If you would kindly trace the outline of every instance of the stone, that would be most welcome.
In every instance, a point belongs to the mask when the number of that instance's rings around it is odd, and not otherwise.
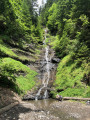
[[[35,100],[35,96],[31,95],[25,95],[22,100]]]
[[[86,105],[90,105],[90,100],[88,100],[87,102],[86,100]]]
[[[55,57],[53,58],[52,58],[51,62],[54,63],[59,63],[60,61],[60,59]]]

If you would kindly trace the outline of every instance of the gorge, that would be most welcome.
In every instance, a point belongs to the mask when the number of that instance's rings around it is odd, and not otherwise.
[[[34,100],[47,99],[51,97],[51,93],[49,93],[53,90],[52,88],[56,73],[57,64],[59,63],[60,59],[55,56],[55,52],[47,42],[46,44],[46,40],[47,32],[49,30],[45,29],[44,39],[43,43],[43,47],[41,51],[42,51],[42,52],[38,61],[39,62],[36,62],[34,66],[38,69],[36,70],[38,73],[38,82],[40,82],[40,84],[35,91],[32,92],[34,93],[30,93],[24,96],[23,99],[24,100]],[[31,67],[31,65],[28,66]],[[50,42],[49,40],[48,42]]]
[[[39,89],[37,94],[36,95],[35,100],[37,100],[40,95],[42,90],[46,88],[46,89],[43,94],[42,98],[46,99],[47,98],[49,97],[48,92],[48,90],[47,90],[49,86],[49,85],[50,80],[49,82],[50,78],[51,80],[53,79],[54,79],[55,74],[54,76],[53,74],[53,78],[51,79],[51,73],[53,68],[53,71],[55,71],[55,67],[56,65],[55,64],[51,62],[52,58],[54,57],[54,54],[52,53],[50,54],[53,54],[53,56],[51,56],[49,55],[50,51],[50,47],[47,45],[46,44],[46,37],[47,31],[45,28],[45,39],[43,43],[45,47],[45,54],[44,58],[42,62],[42,66],[45,66],[41,69],[43,69],[42,75],[43,73],[42,81],[42,85],[40,86],[43,86]]]
[[[17,102],[17,106],[8,111],[4,113],[2,111],[2,118],[0,115],[0,120],[10,119],[11,120],[15,119],[18,120],[71,120],[90,120],[90,58],[90,0],[41,0],[42,2],[38,0],[0,0],[0,111],[5,107],[6,107]],[[63,96],[63,102],[56,101],[56,96],[57,94]],[[38,5],[39,1],[41,3]],[[69,99],[70,101],[65,101]],[[76,102],[70,100],[74,100]]]

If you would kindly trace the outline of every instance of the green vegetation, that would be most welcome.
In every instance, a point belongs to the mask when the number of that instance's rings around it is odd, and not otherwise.
[[[1,38],[0,40],[0,56],[8,56],[17,57],[17,56],[10,48],[10,47],[5,44],[2,40]]]
[[[24,93],[28,90],[30,90],[35,84],[35,80],[34,82],[35,77],[37,74],[36,72],[31,70],[31,69],[24,65],[22,63],[11,58],[4,58],[0,59],[0,85],[5,85],[8,87],[12,86],[10,87],[16,91],[16,92],[20,93]]]
[[[56,79],[54,83],[55,88],[55,92],[52,92],[54,96],[58,93],[64,96],[71,96],[90,97],[90,9],[89,4],[90,6],[90,0],[47,0],[47,2],[43,8],[40,8],[40,16],[38,16],[34,9],[34,2],[37,0],[0,0],[0,81],[1,85],[6,87],[6,86],[11,88],[20,94],[26,92],[32,88],[35,84],[35,77],[37,73],[29,68],[25,65],[38,59],[40,52],[40,48],[43,42],[42,41],[44,37],[43,36],[43,31],[41,25],[47,27],[49,30],[50,34],[47,34],[47,38],[46,42],[52,46],[52,47],[56,52],[56,54],[61,60],[58,66],[56,75]]]
[[[86,97],[90,97],[90,94],[88,94],[90,91],[90,86],[86,86],[87,82],[86,76],[88,76],[90,68],[89,70],[89,68],[85,61],[80,65],[82,66],[78,66],[78,62],[76,61],[73,62],[73,61],[70,55],[68,55],[64,57],[59,64],[57,69],[56,80],[54,84],[56,87],[56,91],[61,92],[59,93],[63,96],[79,96]]]
[[[39,49],[38,51],[42,38],[42,34],[40,22],[39,18],[36,12],[35,12],[33,4],[34,4],[34,1],[30,0],[4,0],[6,1],[2,0],[0,2],[0,86],[8,87],[11,88],[19,94],[24,93],[31,89],[35,84],[35,76],[38,74],[34,71],[33,71],[25,65],[23,64],[26,63],[35,62],[36,59],[38,59]]]
[[[4,38],[3,38],[5,42],[15,44],[20,46],[20,48],[21,46],[22,48],[25,43],[26,42],[30,43],[32,42],[39,43],[37,42],[41,41],[41,32],[40,23],[38,17],[33,8],[32,4],[33,4],[31,0],[19,0],[21,1],[16,0],[12,1],[14,0],[4,0],[6,1],[1,0],[0,3],[0,32],[2,36],[3,34]],[[35,38],[35,42],[34,40]]]
[[[63,96],[75,96],[86,97],[90,97],[90,31],[90,10],[89,8],[90,0],[52,0],[48,0],[44,8],[42,9],[41,14],[41,18],[43,22],[42,24],[43,24],[48,27],[49,31],[52,36],[50,37],[51,41],[50,46],[51,44],[54,50],[55,48],[56,54],[61,60],[58,66],[56,75],[56,79],[54,83],[55,89],[54,93],[53,91],[54,96],[58,93],[62,95]]]

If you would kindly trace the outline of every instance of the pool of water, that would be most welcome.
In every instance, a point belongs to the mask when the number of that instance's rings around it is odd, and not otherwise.
[[[56,117],[60,118],[60,120],[80,120],[73,117],[69,116],[68,112],[67,114],[63,109],[55,109],[53,106],[56,101],[57,100],[51,99],[42,99],[44,100],[30,101],[30,103],[32,103],[36,106],[38,110],[41,110],[46,112],[50,114],[50,115],[54,115]],[[57,102],[62,103],[60,101]]]

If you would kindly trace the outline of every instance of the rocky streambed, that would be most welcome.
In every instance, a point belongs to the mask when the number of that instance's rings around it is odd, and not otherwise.
[[[85,104],[83,104],[79,102],[63,101],[62,102],[51,99],[47,99],[45,100],[33,101],[27,102],[23,102],[6,112],[1,115],[0,116],[0,120],[90,120],[90,106]]]
[[[36,60],[36,62],[32,64],[28,64],[28,68],[29,67],[33,70],[37,71],[38,75],[37,76],[37,80],[36,84],[35,89],[29,92],[23,97],[23,100],[35,100],[35,98],[37,94],[41,87],[40,95],[38,95],[38,99],[43,99],[44,95],[44,93],[47,89],[48,95],[48,97],[52,97],[50,95],[50,91],[54,90],[52,88],[53,83],[55,79],[55,77],[57,65],[60,60],[60,59],[55,56],[55,54],[54,50],[49,47],[48,50],[49,48],[48,53],[48,55],[46,56],[46,50],[43,48],[42,48],[40,56],[38,60],[37,62]],[[48,60],[45,59],[45,57],[49,57],[48,58]]]
[[[23,97],[23,100],[35,100],[35,99],[37,100],[49,98],[51,97],[50,92],[51,90],[52,92],[52,86],[55,79],[55,77],[57,65],[60,61],[60,59],[55,56],[55,52],[51,47],[51,46],[46,43],[46,37],[47,31],[45,31],[45,38],[43,42],[43,46],[41,50],[41,53],[39,57],[38,61],[34,62],[36,63],[30,64],[27,66],[31,68],[36,71],[37,71],[38,74],[37,79],[37,84],[38,82],[36,89],[29,93]]]

